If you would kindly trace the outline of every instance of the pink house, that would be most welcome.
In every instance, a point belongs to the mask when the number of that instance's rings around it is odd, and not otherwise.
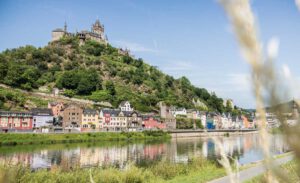
[[[22,112],[4,111],[0,111],[0,129],[1,131],[18,130],[32,130],[32,128],[33,116],[31,112]]]
[[[147,117],[143,119],[142,126],[147,129],[164,129],[166,128],[166,124],[164,123],[162,123],[156,119],[152,117]]]
[[[48,104],[48,108],[52,110],[52,113],[54,117],[62,116],[62,111],[64,108],[64,103],[60,102],[49,102]]]

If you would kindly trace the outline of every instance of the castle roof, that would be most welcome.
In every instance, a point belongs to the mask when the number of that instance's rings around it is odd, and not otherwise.
[[[63,29],[59,28],[55,29],[51,32],[65,32]]]

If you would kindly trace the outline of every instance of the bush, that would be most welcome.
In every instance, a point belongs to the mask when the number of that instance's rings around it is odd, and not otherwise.
[[[63,96],[64,95],[71,98],[74,96],[75,96],[76,92],[75,94],[75,91],[71,90],[66,90],[63,92]]]

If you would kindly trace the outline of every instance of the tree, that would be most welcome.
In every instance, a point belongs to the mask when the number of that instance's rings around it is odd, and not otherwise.
[[[6,58],[5,58],[3,54],[0,54],[0,81],[3,81],[7,73],[8,66],[8,62]]]
[[[105,87],[108,92],[111,96],[115,96],[116,92],[114,84],[112,81],[107,81],[105,85]]]
[[[131,64],[133,62],[133,58],[127,55],[123,56],[123,62],[127,64]]]
[[[173,85],[174,79],[172,76],[166,75],[165,80],[166,78],[166,82],[165,86],[168,87],[173,87],[174,83]]]
[[[226,112],[232,112],[233,108],[233,107],[228,99],[226,102]]]
[[[92,69],[88,69],[90,70],[83,70],[80,72],[78,72],[80,80],[77,87],[77,94],[82,95],[88,95],[93,91],[94,91],[99,88],[100,82],[99,76],[96,70]]]
[[[107,90],[98,90],[93,92],[92,93],[90,97],[89,95],[89,99],[97,102],[104,101],[111,101],[112,99],[112,97]]]
[[[4,80],[4,83],[9,85],[12,86],[16,87],[20,86],[21,82],[21,76],[23,72],[23,70],[21,66],[17,64],[12,63],[10,64],[9,64],[6,76]]]
[[[37,88],[38,86],[37,82],[35,82],[39,79],[40,75],[40,74],[37,68],[33,67],[28,67],[21,76],[21,81],[22,79],[21,83],[27,85],[25,88],[25,89],[29,89],[29,90],[33,88]]]
[[[71,90],[65,90],[63,94],[64,95],[71,98],[75,95],[75,91]]]
[[[61,75],[56,84],[59,88],[63,88],[75,90],[76,88],[77,90],[78,84],[80,81],[80,77],[77,73],[75,69],[74,71],[66,71]]]

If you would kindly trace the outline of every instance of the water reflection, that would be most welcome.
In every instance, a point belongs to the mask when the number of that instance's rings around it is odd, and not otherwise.
[[[62,145],[58,147],[54,148],[50,146],[46,146],[41,149],[23,151],[19,149],[15,151],[4,151],[11,147],[0,148],[0,163],[22,163],[30,166],[35,169],[40,168],[51,168],[57,166],[61,166],[66,169],[77,167],[105,166],[110,165],[114,165],[121,168],[125,166],[130,162],[134,162],[139,166],[146,166],[156,162],[159,160],[166,160],[174,162],[187,162],[189,158],[196,156],[202,156],[213,160],[219,157],[220,153],[214,142],[214,140],[210,138],[183,138],[179,139],[172,139],[166,142],[141,142],[126,144],[122,143],[108,144],[109,145],[101,144],[85,145],[79,144],[69,147]],[[259,146],[259,136],[256,134],[247,134],[249,135],[225,137],[218,137],[219,140],[226,153],[230,156],[238,159],[241,164],[257,161],[262,159],[262,152]],[[277,135],[272,137],[270,150],[274,154],[279,154],[288,151],[288,147],[281,136]]]

